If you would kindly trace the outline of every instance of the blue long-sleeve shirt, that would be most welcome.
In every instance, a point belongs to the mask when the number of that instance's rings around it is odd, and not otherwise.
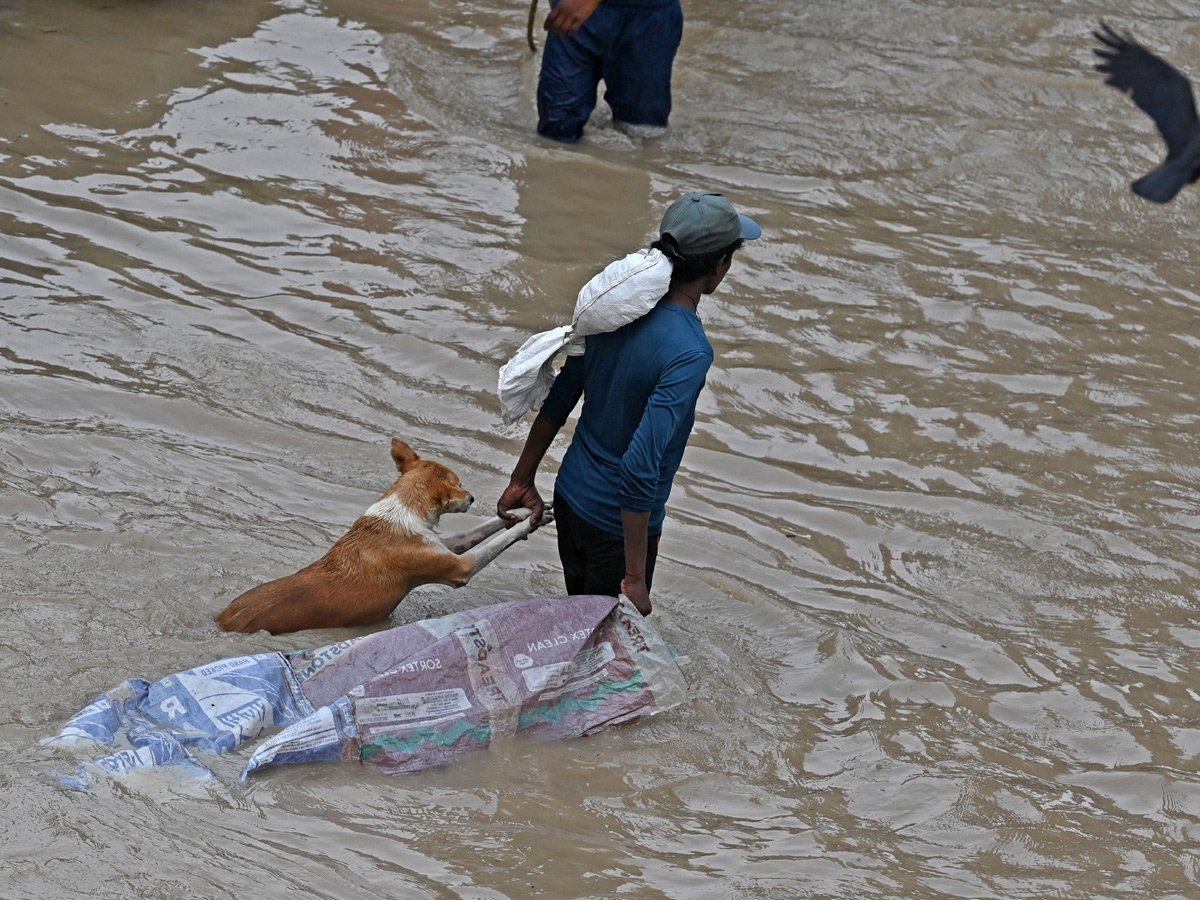
[[[617,536],[623,533],[621,509],[650,512],[649,534],[660,534],[665,514],[665,505],[694,422],[696,403],[714,356],[697,315],[690,309],[662,300],[650,313],[611,333],[587,336],[584,356],[568,357],[540,411],[543,416],[561,427],[583,394],[584,404],[573,439],[557,475],[555,489],[579,515],[594,526]]]

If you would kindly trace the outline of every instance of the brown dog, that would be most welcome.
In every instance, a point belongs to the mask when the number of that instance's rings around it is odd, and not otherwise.
[[[404,442],[393,437],[390,451],[401,477],[350,528],[321,559],[291,575],[252,588],[235,599],[214,619],[223,630],[251,633],[262,630],[277,634],[309,629],[373,624],[387,618],[412,589],[422,584],[437,583],[460,587],[514,542],[527,537],[533,528],[527,518],[509,529],[499,517],[463,534],[439,540],[432,530],[442,513],[467,511],[473,500],[454,472],[439,463],[422,459]]]

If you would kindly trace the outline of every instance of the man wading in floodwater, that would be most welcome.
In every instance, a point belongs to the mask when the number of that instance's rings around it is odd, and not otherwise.
[[[683,16],[680,0],[556,0],[544,24],[548,32],[537,87],[538,134],[567,144],[579,140],[597,101],[597,85],[602,78],[606,86],[605,99],[612,110],[614,126],[629,132],[655,133],[666,128],[671,108],[671,77],[673,61],[682,38]]]
[[[500,516],[514,523],[510,510],[525,506],[538,523],[545,507],[533,481],[544,454],[582,395],[585,401],[574,435],[557,475],[553,498],[559,550],[568,594],[626,595],[644,615],[651,612],[649,594],[667,498],[694,422],[696,403],[714,356],[696,311],[701,297],[714,292],[729,270],[733,255],[745,239],[757,239],[762,231],[754,221],[737,213],[727,198],[717,193],[694,192],[672,203],[661,221],[660,238],[651,245],[672,260],[669,288],[648,313],[612,332],[587,335],[584,354],[567,358],[536,418],[497,508]]]

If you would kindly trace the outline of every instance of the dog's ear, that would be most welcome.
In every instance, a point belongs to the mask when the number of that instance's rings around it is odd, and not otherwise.
[[[398,438],[393,438],[391,444],[391,455],[396,465],[397,470],[402,473],[420,458],[417,455],[408,444]]]

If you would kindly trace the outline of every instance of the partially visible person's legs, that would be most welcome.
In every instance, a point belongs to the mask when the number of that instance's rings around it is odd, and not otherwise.
[[[573,37],[568,38],[550,33],[546,36],[537,90],[538,121],[537,132],[545,137],[568,143],[577,141],[582,135],[584,127],[596,104],[598,83],[601,77],[602,61],[607,47],[620,27],[621,17],[619,12],[602,3]]]
[[[554,499],[554,511],[560,557],[568,594],[595,594],[618,596],[625,572],[624,541],[622,536],[614,535],[593,526],[581,518],[556,491]],[[645,580],[647,591],[651,588],[659,541],[659,535],[652,535],[648,540]]]
[[[604,57],[601,73],[606,85],[605,100],[612,109],[614,124],[620,124],[666,128],[671,107],[671,79],[673,62],[682,37],[683,15],[679,0],[668,0],[660,5],[649,7],[627,7],[622,10],[623,24]]]

